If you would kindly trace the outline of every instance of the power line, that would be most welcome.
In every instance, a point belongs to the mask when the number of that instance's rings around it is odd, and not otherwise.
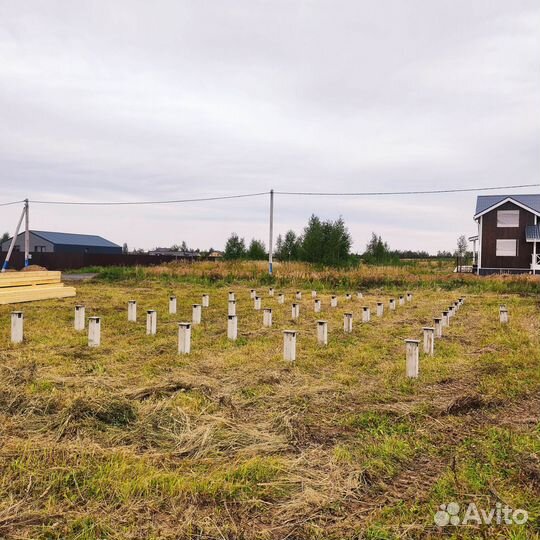
[[[531,187],[539,187],[540,184],[523,184],[521,185],[515,185],[477,188],[463,188],[451,189],[429,190],[391,191],[393,192],[302,192],[280,191],[275,191],[275,194],[284,195],[313,196],[374,196],[395,195],[440,194],[449,193],[470,192],[487,191],[491,190],[508,189]]]
[[[119,201],[101,202],[67,201],[30,200],[30,202],[34,204],[53,205],[92,205],[96,206],[139,205],[168,204],[211,201],[233,199],[254,197],[266,195],[270,192],[260,192],[256,193],[240,194],[235,195],[223,196],[207,197],[184,199],[163,200],[143,201],[129,201],[123,202]]]
[[[18,200],[20,201],[15,201],[4,203],[0,203],[0,206],[8,206],[23,203],[26,201],[22,200]]]
[[[424,195],[425,194],[440,194],[489,191],[505,189],[512,189],[534,187],[540,187],[540,183],[528,184],[468,188],[425,190],[384,191],[370,192],[312,192],[290,191],[274,191],[275,195],[298,196],[340,196],[347,197],[370,196]],[[196,202],[201,202],[247,198],[269,195],[270,191],[222,196],[163,200],[133,201],[66,201],[44,200],[30,200],[29,202],[33,204],[50,205],[71,205],[94,206],[114,206],[147,205],[174,204]],[[24,203],[24,200],[0,203],[0,206],[6,206]]]

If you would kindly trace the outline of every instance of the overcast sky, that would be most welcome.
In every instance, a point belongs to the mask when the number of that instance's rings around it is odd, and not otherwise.
[[[540,2],[515,0],[229,1],[164,1],[0,0],[0,203],[25,198],[39,200],[122,201],[223,195],[270,190],[357,191],[452,188],[540,183]],[[31,205],[31,228],[99,234],[113,241],[147,249],[186,241],[191,247],[221,248],[230,232],[268,241],[268,196],[254,199],[162,206],[108,208]],[[473,216],[476,194],[455,195],[348,198],[276,196],[276,234],[290,228],[300,231],[311,213],[333,219],[342,215],[354,237],[354,249],[361,251],[373,230],[395,247],[428,250],[453,249],[457,235],[476,233]],[[13,231],[20,208],[0,206],[0,229]]]

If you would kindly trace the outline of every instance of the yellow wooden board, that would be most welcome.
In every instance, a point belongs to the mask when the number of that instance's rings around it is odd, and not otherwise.
[[[61,280],[61,272],[57,271],[22,271],[20,272],[12,272],[0,273],[0,305],[49,299],[71,297],[76,295],[76,290],[72,287],[65,287]]]
[[[60,271],[54,271],[45,270],[41,271],[14,271],[16,272],[9,271],[0,273],[0,279],[3,279],[15,276],[25,276],[44,277],[53,275],[59,277],[60,279],[61,273]]]
[[[0,288],[0,296],[3,294],[10,294],[18,292],[27,291],[35,291],[43,289],[53,288],[64,287],[64,283],[60,282],[53,283],[49,283],[37,285],[25,285],[21,286],[13,287]]]
[[[28,276],[32,275],[37,277],[41,277],[53,274],[58,275],[62,274],[60,271],[42,270],[36,271],[28,270],[12,271],[0,272],[0,276],[3,277],[19,275],[24,275]]]
[[[46,279],[48,278],[43,278],[39,280],[20,280],[5,282],[0,283],[0,290],[7,288],[11,288],[21,286],[38,286],[46,284],[57,284],[61,282],[60,280],[54,278]]]
[[[53,271],[55,272],[36,271],[38,272],[12,272],[0,273],[0,289],[7,287],[12,287],[28,285],[35,285],[53,283],[60,283],[61,279],[61,272]]]
[[[72,287],[57,286],[59,287],[35,287],[30,289],[18,290],[22,288],[18,287],[8,290],[0,291],[0,305],[49,299],[72,297],[76,295],[76,290]]]

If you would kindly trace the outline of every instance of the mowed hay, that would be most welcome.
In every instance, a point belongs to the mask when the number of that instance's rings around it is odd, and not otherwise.
[[[76,295],[76,290],[72,287],[65,287],[61,280],[61,272],[51,271],[34,270],[23,272],[12,272],[0,273],[0,305],[50,299],[71,297]]]
[[[361,319],[363,305],[375,310],[377,300],[398,296],[403,290],[363,289],[363,297],[345,302],[344,291],[331,291],[339,296],[338,307],[330,309],[330,292],[318,290],[323,312],[314,313],[310,285],[304,286],[299,319],[291,320],[291,305],[298,287],[277,287],[275,298],[259,283],[262,309],[272,308],[272,327],[264,327],[261,313],[254,310],[249,285],[234,284],[239,331],[236,341],[227,340],[228,285],[137,281],[129,284],[84,283],[79,286],[77,302],[86,306],[87,315],[103,317],[101,348],[88,348],[86,334],[73,330],[73,302],[52,300],[25,306],[25,343],[13,347],[9,342],[10,306],[0,308],[0,538],[163,540],[200,538],[242,540],[438,537],[432,514],[448,501],[474,501],[482,505],[495,504],[494,492],[514,507],[530,507],[537,498],[538,413],[540,329],[536,298],[523,295],[503,298],[512,313],[512,324],[501,326],[496,315],[501,298],[494,294],[475,295],[467,291],[414,290],[414,300],[364,324]],[[461,293],[468,299],[437,344],[433,357],[421,354],[419,378],[409,379],[405,375],[403,339],[422,337],[422,329]],[[212,301],[193,331],[190,355],[178,355],[178,323],[191,319],[193,305],[209,290]],[[137,323],[126,320],[126,303],[133,297],[142,311],[157,309],[160,331],[147,337],[144,316]],[[298,331],[296,362],[282,360],[284,329]],[[317,321],[323,319],[328,323],[327,346],[317,342]],[[351,333],[343,332],[343,312],[352,312],[355,323]],[[168,313],[169,295],[177,296],[177,314]],[[514,528],[502,525],[496,534],[507,538]],[[287,296],[284,305],[277,302],[281,291]]]

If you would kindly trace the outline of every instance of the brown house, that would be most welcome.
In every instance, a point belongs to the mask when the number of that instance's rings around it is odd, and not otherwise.
[[[540,248],[537,244],[540,240],[540,195],[499,195],[495,196],[478,196],[474,219],[478,222],[478,236],[472,237],[474,257],[473,266],[473,271],[481,275],[496,273],[540,273]]]

